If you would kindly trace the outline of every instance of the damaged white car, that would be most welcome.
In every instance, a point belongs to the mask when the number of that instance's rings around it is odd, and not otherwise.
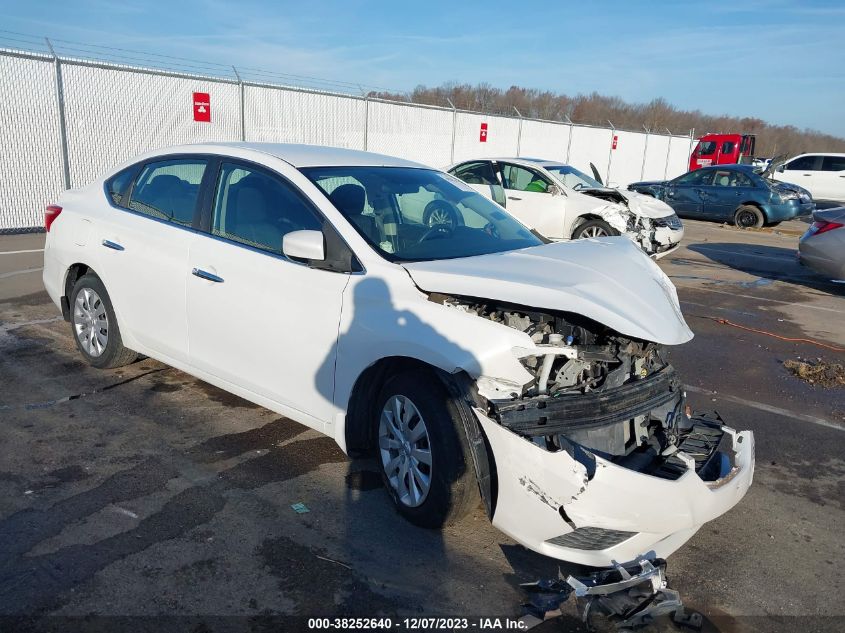
[[[566,164],[553,161],[526,158],[469,159],[448,168],[448,172],[470,185],[479,192],[502,205],[514,216],[547,238],[556,241],[600,236],[626,235],[641,247],[644,252],[656,258],[662,257],[677,249],[683,237],[683,225],[673,209],[663,202],[642,194],[606,187],[599,181]],[[453,221],[441,214],[429,217],[429,223]]]
[[[547,244],[497,205],[449,175],[406,161],[368,153],[309,146],[233,143],[176,147],[138,157],[84,188],[69,191],[47,209],[43,282],[61,310],[82,356],[95,367],[117,367],[145,354],[329,435],[347,452],[375,452],[386,487],[400,512],[416,524],[436,528],[477,507],[480,497],[494,525],[527,547],[556,558],[596,566],[670,554],[707,522],[735,506],[751,484],[754,465],[753,434],[735,431],[719,419],[686,412],[682,382],[664,356],[663,346],[682,344],[691,338],[671,282],[628,238],[612,237]],[[458,216],[455,225],[428,225],[424,218],[436,211]]]

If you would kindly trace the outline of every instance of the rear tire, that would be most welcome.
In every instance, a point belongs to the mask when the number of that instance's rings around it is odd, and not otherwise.
[[[617,236],[621,234],[606,222],[599,219],[590,219],[580,224],[573,230],[572,239],[588,238],[608,236]]]
[[[399,373],[389,378],[382,388],[377,399],[375,426],[376,450],[383,481],[399,513],[415,525],[427,528],[437,528],[456,522],[471,512],[479,503],[480,495],[467,441],[457,405],[434,374],[423,370],[411,370]]]
[[[70,319],[72,331],[77,348],[89,364],[98,368],[114,368],[130,364],[137,359],[137,353],[123,346],[118,324],[111,301],[103,283],[94,273],[88,273],[76,281],[70,295]]]
[[[760,228],[764,226],[765,222],[765,217],[760,209],[754,206],[748,205],[741,205],[736,211],[734,217],[734,223],[737,227],[742,229],[753,228]]]

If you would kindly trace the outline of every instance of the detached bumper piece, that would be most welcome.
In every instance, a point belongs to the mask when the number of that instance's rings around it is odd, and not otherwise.
[[[674,622],[696,629],[701,629],[702,619],[700,614],[686,612],[677,591],[668,588],[665,572],[666,564],[662,559],[642,559],[637,563],[624,566],[617,564],[612,568],[599,571],[583,577],[568,576],[565,581],[561,579],[541,581],[520,585],[529,594],[529,601],[523,605],[527,615],[543,620],[547,612],[556,610],[574,593],[584,621],[591,630],[591,619],[597,615],[605,617],[613,622],[617,629],[636,629],[653,623],[659,616],[672,615]]]
[[[681,388],[680,382],[673,368],[667,367],[647,377],[609,390],[553,397],[540,396],[516,401],[504,400],[492,401],[501,424],[507,429],[524,436],[541,436],[567,433],[573,430],[595,428],[610,425],[642,415],[668,403],[676,398]]]

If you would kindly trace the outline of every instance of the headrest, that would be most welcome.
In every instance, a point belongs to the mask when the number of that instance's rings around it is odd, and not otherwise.
[[[350,183],[337,187],[329,196],[330,201],[347,217],[357,216],[362,214],[364,210],[365,198],[365,191],[362,186]]]

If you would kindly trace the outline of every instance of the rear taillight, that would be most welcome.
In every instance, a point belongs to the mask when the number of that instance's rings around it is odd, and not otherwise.
[[[829,231],[838,228],[845,226],[845,224],[837,222],[830,222],[822,220],[818,220],[813,222],[811,226],[811,230],[814,235],[818,235]]]
[[[45,217],[44,221],[45,229],[49,233],[51,226],[56,219],[62,211],[62,207],[57,205],[48,205],[45,210]]]

